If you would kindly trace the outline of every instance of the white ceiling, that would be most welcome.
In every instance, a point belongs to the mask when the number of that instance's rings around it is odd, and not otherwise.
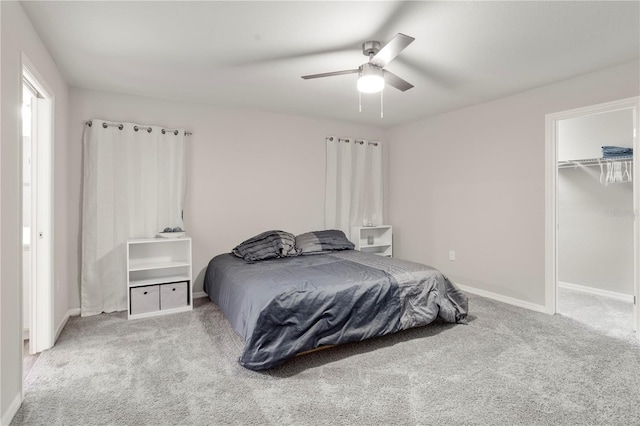
[[[384,128],[504,96],[640,58],[640,1],[498,2],[379,2],[300,1],[296,2],[150,1],[141,2],[101,1],[25,1],[22,5],[70,86],[169,99],[262,109],[271,111],[351,121]],[[377,40],[384,44],[400,31],[417,39],[385,68],[416,86],[405,93],[389,87],[384,90],[384,118],[380,119],[380,95],[363,95],[363,110],[359,113],[355,74],[303,81],[301,75],[356,68],[367,60],[360,50],[365,40]]]

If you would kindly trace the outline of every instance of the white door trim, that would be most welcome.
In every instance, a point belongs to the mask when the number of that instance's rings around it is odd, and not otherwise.
[[[633,109],[634,123],[634,138],[633,143],[634,151],[633,186],[634,226],[634,293],[635,297],[634,312],[636,336],[640,339],[640,310],[638,306],[640,291],[640,226],[638,222],[638,211],[640,200],[640,185],[638,180],[640,176],[640,150],[638,144],[638,126],[640,122],[640,97],[633,97],[615,101],[549,114],[545,118],[545,280],[545,309],[548,314],[557,314],[557,290],[558,286],[557,261],[557,207],[558,203],[557,170],[557,122],[566,119],[624,109]]]

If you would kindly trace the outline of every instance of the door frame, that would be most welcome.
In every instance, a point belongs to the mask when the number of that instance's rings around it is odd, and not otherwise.
[[[632,97],[614,101],[545,115],[545,245],[545,309],[548,314],[557,314],[558,270],[557,258],[558,200],[558,171],[557,166],[558,138],[558,121],[578,117],[632,108],[634,125],[633,144],[634,151],[633,156],[634,165],[633,172],[634,242],[634,324],[637,339],[640,339],[640,310],[638,306],[640,291],[640,225],[638,220],[640,197],[640,185],[638,180],[640,176],[640,153],[638,141],[638,127],[640,123],[640,97]]]
[[[53,154],[53,129],[54,100],[53,93],[35,67],[23,52],[21,55],[20,92],[21,94],[23,81],[25,77],[44,98],[37,98],[36,106],[37,134],[32,135],[32,209],[31,238],[32,276],[29,330],[30,338],[29,353],[38,353],[53,346],[55,337],[54,324],[54,299],[53,248],[54,236],[53,225],[54,221],[53,196],[54,183]],[[20,188],[20,221],[22,229],[22,188]],[[21,270],[20,290],[21,298],[23,281]],[[20,251],[22,259],[22,239],[20,239]],[[22,321],[20,321],[20,336],[22,336]],[[22,152],[22,135],[20,141],[20,152]],[[22,177],[22,168],[20,164],[20,172]],[[19,159],[22,165],[22,154]],[[21,176],[20,183],[21,187],[23,182]]]

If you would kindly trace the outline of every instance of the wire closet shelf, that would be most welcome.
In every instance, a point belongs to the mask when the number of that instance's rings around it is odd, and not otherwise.
[[[615,157],[583,159],[571,160],[558,161],[558,168],[563,168],[585,166],[597,166],[603,164],[619,162],[633,162],[633,156],[625,156],[623,157]]]

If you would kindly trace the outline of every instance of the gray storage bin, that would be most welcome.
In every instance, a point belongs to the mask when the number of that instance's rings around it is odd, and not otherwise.
[[[130,289],[130,314],[134,315],[156,311],[160,310],[160,291],[158,285],[153,286],[135,287]]]
[[[160,308],[162,310],[179,308],[188,306],[189,302],[188,297],[188,282],[179,282],[175,283],[164,284],[160,286]]]

